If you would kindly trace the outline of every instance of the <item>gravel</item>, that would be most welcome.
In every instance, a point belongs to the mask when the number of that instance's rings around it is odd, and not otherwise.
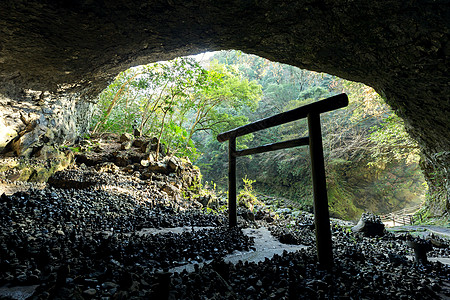
[[[0,197],[0,298],[7,298],[13,286],[16,299],[18,286],[32,299],[285,299],[442,299],[450,297],[450,266],[435,262],[419,263],[407,258],[415,255],[407,242],[415,238],[406,233],[387,233],[381,237],[369,238],[353,232],[339,222],[333,222],[332,230],[334,259],[335,264],[331,271],[321,270],[316,257],[313,215],[291,209],[268,223],[263,219],[253,222],[253,226],[265,226],[283,243],[309,246],[294,252],[288,252],[257,262],[228,263],[223,259],[235,251],[244,252],[254,250],[253,239],[246,235],[241,228],[229,229],[226,216],[218,213],[205,213],[196,201],[162,193],[158,187],[174,183],[174,178],[159,176],[158,183],[122,173],[102,173],[95,182],[95,169],[78,169],[64,174],[79,181],[86,177],[91,184],[73,188],[39,187]],[[448,240],[434,237],[428,257],[450,257]],[[148,228],[195,227],[208,227],[198,230],[184,230],[177,233],[153,230],[153,234],[141,234]],[[169,269],[194,263],[194,272],[169,272]]]

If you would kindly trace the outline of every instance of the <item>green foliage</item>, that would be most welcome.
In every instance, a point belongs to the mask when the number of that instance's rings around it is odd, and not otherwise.
[[[370,208],[373,212],[398,209],[410,202],[423,200],[424,179],[417,165],[418,157],[418,148],[416,143],[410,139],[400,118],[396,116],[373,89],[362,84],[343,80],[327,74],[312,72],[273,62],[237,51],[217,52],[207,69],[191,59],[186,58],[134,68],[121,73],[111,85],[99,96],[94,131],[131,132],[134,124],[145,135],[156,136],[167,143],[173,154],[190,157],[200,167],[204,177],[215,181],[219,187],[226,188],[228,143],[219,143],[215,138],[217,134],[275,114],[314,102],[341,92],[347,92],[350,102],[348,107],[321,115],[324,154],[331,214],[348,220],[357,216],[361,211]],[[237,162],[238,177],[245,178],[241,197],[253,203],[255,191],[286,197],[298,202],[306,208],[312,207],[312,189],[309,152],[306,148],[291,149],[239,158]],[[305,119],[237,138],[237,145],[239,149],[288,140],[309,135]],[[246,179],[245,173],[257,181]]]
[[[254,210],[255,212],[255,207],[256,205],[263,206],[264,204],[260,201],[257,198],[253,189],[253,188],[252,184],[255,183],[255,180],[248,179],[246,175],[245,177],[241,179],[243,180],[244,186],[243,190],[240,190],[239,194],[237,196],[238,205],[246,208],[253,212]]]
[[[444,219],[450,219],[450,196],[449,198],[450,190],[450,172],[446,166],[450,160],[450,151],[443,151],[434,154],[430,157],[423,156],[421,163],[425,171],[425,175],[428,183],[430,183],[429,193],[427,195],[427,200],[425,204],[426,209],[431,217],[438,217]]]
[[[81,147],[68,147],[68,150],[69,148],[72,152],[77,153],[81,152]]]
[[[364,210],[355,206],[355,197],[353,193],[346,187],[345,183],[340,184],[328,185],[328,199],[330,215],[332,217],[339,217],[348,220],[354,220],[358,218],[364,211]]]
[[[373,89],[362,84],[343,80],[329,75],[312,72],[268,61],[258,57],[235,51],[217,53],[214,57],[217,62],[231,66],[252,80],[256,80],[262,87],[263,94],[257,109],[251,112],[244,110],[240,112],[251,121],[263,118],[307,104],[345,91],[349,96],[349,107],[321,115],[322,131],[330,210],[334,216],[349,219],[355,218],[364,210],[369,207],[376,211],[400,209],[412,201],[423,201],[424,179],[417,165],[417,149],[414,142],[408,136],[400,119],[390,109]],[[238,177],[247,174],[257,180],[252,184],[258,192],[287,197],[302,204],[305,208],[312,207],[312,188],[308,148],[284,150],[246,157],[240,157],[237,161]],[[221,187],[226,187],[227,171],[227,145],[206,142],[201,150],[205,153],[198,161],[205,178],[213,178]],[[309,135],[305,119],[255,133],[251,139],[243,142],[241,146],[253,147]],[[219,129],[224,131],[238,126],[226,126]]]
[[[371,132],[369,139],[377,146],[372,148],[373,150],[371,155],[375,161],[387,161],[398,160],[396,161],[405,160],[409,163],[418,162],[419,158],[419,147],[416,141],[412,140],[406,131],[403,121],[396,115],[392,114],[386,118],[377,126],[371,127]]]
[[[193,161],[201,155],[193,139],[196,134],[208,132],[217,132],[228,126],[244,123],[247,119],[237,114],[244,109],[255,110],[261,95],[261,87],[253,81],[243,78],[238,71],[228,66],[213,63],[209,69],[202,68],[193,58],[178,58],[171,61],[151,64],[130,69],[119,74],[113,83],[99,95],[96,112],[93,117],[94,125],[92,132],[99,132],[110,131],[119,133],[131,132],[135,126],[142,135],[155,136],[160,140],[164,140],[173,154],[180,156],[189,156]]]

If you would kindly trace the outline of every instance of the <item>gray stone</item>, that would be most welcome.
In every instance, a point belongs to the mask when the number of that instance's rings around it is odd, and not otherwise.
[[[3,129],[0,134],[0,151],[11,153],[16,156],[28,156],[33,153],[32,149],[46,145],[52,146],[55,144],[70,143],[87,130],[89,118],[93,106],[90,102],[80,101],[80,95],[60,91],[51,93],[38,91],[27,90],[7,95],[2,94],[0,84],[0,119],[2,119],[0,125]],[[47,109],[45,114],[41,108],[40,103],[36,103],[35,98],[44,93],[48,107],[52,107],[53,114]],[[22,99],[18,103],[16,97]],[[11,143],[8,150],[7,144]]]
[[[104,282],[102,285],[102,287],[106,289],[110,289],[117,288],[118,286],[118,284],[111,282]]]
[[[91,288],[91,289],[84,290],[83,293],[85,295],[89,297],[94,297],[96,295],[97,291],[95,289]]]

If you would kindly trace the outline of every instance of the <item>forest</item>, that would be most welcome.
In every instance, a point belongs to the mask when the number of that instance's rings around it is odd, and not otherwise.
[[[92,120],[91,134],[101,134],[109,132],[122,133],[126,132],[156,138],[158,142],[157,159],[159,154],[189,158],[201,170],[204,186],[216,190],[216,194],[226,197],[227,183],[227,143],[220,144],[216,138],[217,134],[262,118],[299,107],[344,92],[349,96],[349,107],[324,114],[321,118],[330,213],[334,217],[350,220],[357,219],[365,211],[383,214],[419,204],[424,200],[427,187],[419,166],[420,156],[419,146],[408,135],[402,121],[373,89],[360,83],[352,82],[327,74],[314,72],[274,62],[238,51],[220,51],[202,60],[197,57],[182,57],[166,62],[159,62],[129,69],[119,74],[114,81],[100,94]],[[312,211],[312,187],[308,147],[302,147],[239,158],[237,162],[238,177],[242,186],[250,183],[256,194],[287,198],[306,211]],[[237,145],[240,149],[307,136],[308,132],[305,119],[238,138]]]

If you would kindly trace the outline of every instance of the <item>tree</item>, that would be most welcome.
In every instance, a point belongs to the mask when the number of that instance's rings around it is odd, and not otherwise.
[[[160,148],[159,141],[164,140],[172,150],[173,155],[178,152],[182,155],[190,154],[194,160],[199,154],[191,138],[199,131],[216,132],[221,127],[221,123],[228,122],[229,110],[237,111],[244,107],[255,109],[260,98],[262,88],[254,82],[242,78],[237,70],[215,63],[208,70],[202,67],[193,58],[178,58],[172,61],[156,63],[131,69],[121,73],[116,79],[100,96],[95,117],[96,124],[93,129],[94,133],[100,131],[111,130],[119,132],[130,132],[134,122],[138,122],[139,132],[145,135],[152,135],[158,137],[157,154]]]
[[[217,134],[218,130],[220,124],[226,122],[230,123],[230,115],[224,112],[231,109],[236,113],[240,112],[245,108],[254,111],[261,96],[261,86],[255,82],[241,77],[238,71],[217,63],[217,61],[213,61],[209,67],[207,80],[208,84],[197,93],[193,95],[194,108],[192,122],[190,122],[189,141],[195,132],[200,131],[210,131]]]
[[[349,96],[350,102],[349,107],[321,115],[325,163],[331,213],[342,218],[356,218],[363,208],[378,212],[396,208],[400,209],[411,199],[417,201],[423,194],[423,178],[417,165],[413,160],[404,158],[415,156],[417,149],[414,142],[407,136],[400,119],[396,117],[380,96],[371,88],[359,83],[349,82],[327,74],[322,74],[271,62],[255,56],[233,51],[221,52],[213,57],[221,63],[229,65],[261,84],[263,93],[256,112],[241,111],[249,121],[260,119],[316,101],[345,91]],[[309,153],[306,147],[285,150],[247,157],[238,158],[238,168],[242,174],[257,180],[254,185],[258,191],[285,196],[302,203],[307,207],[312,204]],[[200,158],[202,173],[222,186],[226,184],[226,145],[217,146],[213,143],[206,143],[203,152],[208,154]],[[308,135],[306,120],[301,120],[255,133],[253,139],[245,142],[251,147]]]

